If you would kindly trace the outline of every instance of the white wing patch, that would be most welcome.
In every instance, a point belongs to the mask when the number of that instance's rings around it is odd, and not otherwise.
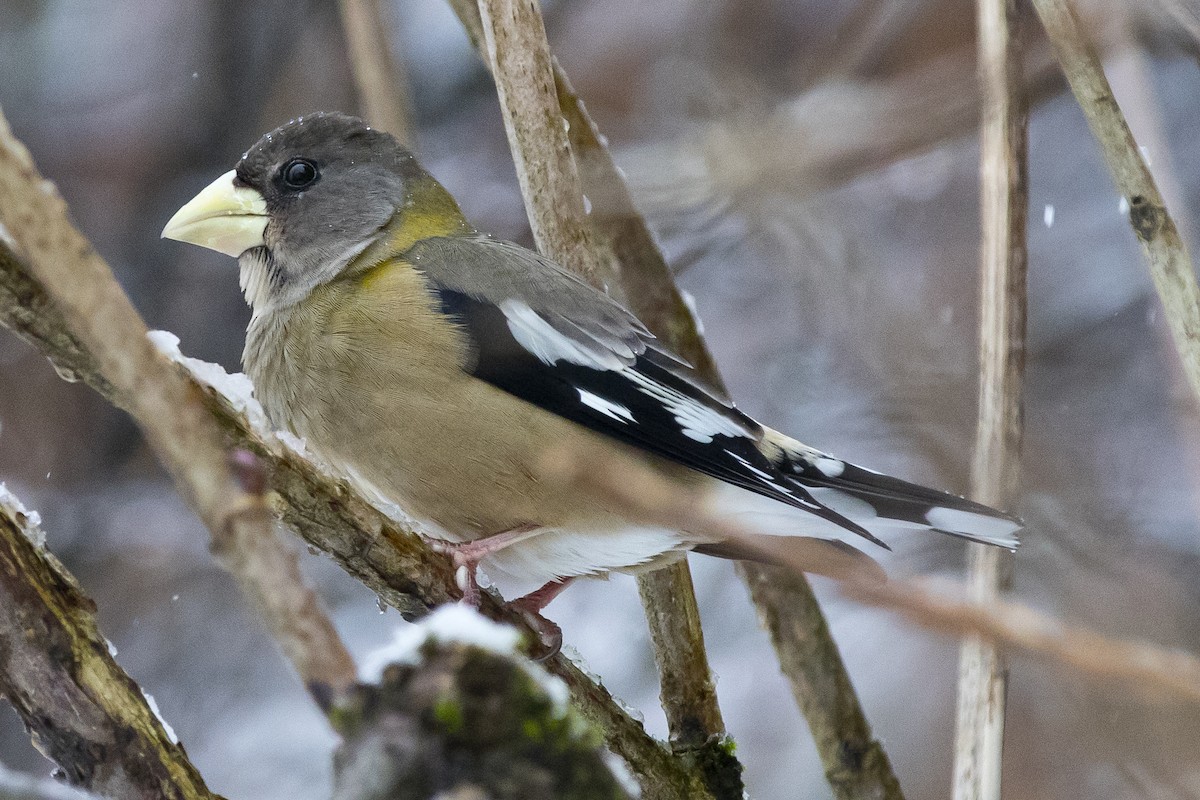
[[[845,470],[845,462],[825,455],[821,455],[812,460],[813,465],[823,474],[827,477],[832,478],[839,477]]]
[[[632,413],[627,407],[581,388],[575,387],[580,396],[580,401],[585,405],[619,422],[626,423],[632,423],[636,422]]]
[[[770,474],[754,466],[744,458],[725,448],[725,453],[740,463],[744,468],[764,481],[769,483],[775,486],[775,480]],[[791,494],[790,490],[782,487],[778,487],[789,493]]]
[[[508,298],[497,305],[505,316],[510,331],[519,344],[545,364],[552,366],[559,361],[566,361],[578,365],[600,370],[622,370],[626,365],[618,354],[605,347],[588,347],[557,330],[529,305],[518,299]]]
[[[954,532],[966,538],[1015,550],[1019,543],[1017,535],[1022,526],[1013,521],[962,510],[943,507],[935,507],[926,512],[926,518],[933,527]]]
[[[750,438],[754,435],[740,422],[700,403],[675,389],[660,383],[634,370],[627,370],[623,373],[637,385],[640,391],[653,398],[670,411],[680,426],[682,434],[702,444],[711,443],[716,435]]]

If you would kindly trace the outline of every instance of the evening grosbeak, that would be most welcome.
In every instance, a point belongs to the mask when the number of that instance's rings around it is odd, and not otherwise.
[[[656,568],[692,550],[739,558],[751,552],[737,543],[637,525],[617,502],[544,478],[545,455],[551,447],[578,457],[580,463],[629,464],[631,476],[647,469],[682,488],[712,497],[728,484],[797,509],[787,534],[822,534],[843,528],[883,545],[873,532],[915,527],[1015,549],[1018,519],[962,498],[867,470],[806,446],[755,422],[662,346],[632,312],[535,251],[479,233],[466,221],[454,200],[393,137],[341,113],[301,117],[262,137],[237,164],[174,214],[162,236],[208,247],[239,259],[241,286],[252,311],[242,362],[271,424],[304,439],[308,447],[373,493],[389,499],[451,541],[460,563],[473,568],[482,559],[487,571],[559,587],[572,577]]]

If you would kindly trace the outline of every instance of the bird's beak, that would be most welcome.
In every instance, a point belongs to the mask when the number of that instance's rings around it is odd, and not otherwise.
[[[248,187],[234,185],[235,171],[231,170],[215,180],[175,213],[162,231],[162,237],[206,247],[236,258],[249,249],[264,245],[264,233],[268,221],[266,203],[260,192]]]

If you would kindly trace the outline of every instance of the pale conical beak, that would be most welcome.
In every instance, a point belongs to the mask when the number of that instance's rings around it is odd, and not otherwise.
[[[268,219],[265,200],[257,190],[234,184],[235,171],[231,170],[215,180],[181,208],[168,222],[161,233],[162,237],[205,247],[235,257],[252,248],[264,245],[264,234]]]

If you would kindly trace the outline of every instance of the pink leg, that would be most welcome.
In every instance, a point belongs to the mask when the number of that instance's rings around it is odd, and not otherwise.
[[[456,579],[463,594],[463,602],[469,606],[478,609],[480,602],[480,589],[477,579],[477,570],[481,560],[499,551],[536,533],[541,526],[527,524],[468,542],[457,543],[438,540],[430,542],[431,549],[450,555],[455,569]]]
[[[547,605],[571,583],[574,578],[567,578],[549,582],[540,588],[511,602],[509,606],[522,614],[530,625],[537,631],[544,649],[540,652],[534,655],[535,660],[543,660],[556,654],[561,648],[563,635],[560,626],[540,614],[541,610]]]
[[[539,613],[571,583],[574,578],[566,578],[551,581],[538,589],[512,601],[510,605],[521,610],[535,613]]]

